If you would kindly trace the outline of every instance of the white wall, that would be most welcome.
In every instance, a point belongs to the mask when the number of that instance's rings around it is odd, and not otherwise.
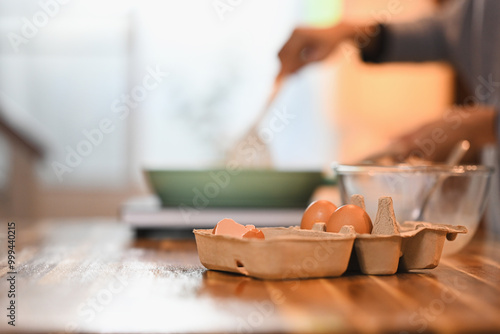
[[[57,189],[57,196],[47,206],[56,205],[67,195],[59,190],[70,189],[72,193],[108,189],[118,191],[144,185],[140,170],[145,166],[176,168],[200,168],[217,165],[224,157],[222,152],[233,144],[260,110],[268,94],[278,67],[277,52],[294,27],[306,23],[308,0],[243,1],[221,17],[209,1],[167,0],[163,1],[73,0],[59,7],[45,25],[16,50],[8,40],[9,33],[21,34],[24,16],[30,21],[43,10],[39,5],[53,0],[0,0],[0,91],[24,111],[38,121],[51,138],[51,147],[39,170],[45,189]],[[284,108],[296,117],[270,144],[276,167],[288,169],[326,169],[332,160],[353,161],[382,146],[391,137],[439,114],[451,100],[451,71],[441,64],[368,66],[339,52],[323,64],[311,66],[290,79],[274,105],[279,110]],[[74,149],[86,139],[83,131],[96,128],[103,119],[109,119],[114,127],[70,173],[65,173],[61,183],[52,167],[53,161],[65,163],[68,146]],[[113,111],[113,103],[142,83],[150,68],[157,68],[170,74],[122,119]],[[359,20],[371,19],[386,9],[390,1],[374,0],[344,0],[344,16]],[[391,21],[410,19],[433,11],[428,1],[400,1],[403,11],[389,17]]]
[[[44,185],[49,188],[94,189],[119,189],[142,183],[140,170],[145,166],[161,166],[171,168],[201,168],[215,165],[224,159],[223,152],[234,143],[259,111],[267,96],[278,68],[277,52],[295,26],[304,20],[306,2],[285,0],[243,2],[221,16],[210,1],[115,1],[72,0],[58,6],[56,0],[0,1],[0,90],[21,109],[32,116],[52,135],[52,145],[39,169]],[[271,143],[277,167],[291,169],[320,169],[335,156],[336,144],[324,119],[323,106],[318,102],[320,70],[311,68],[291,80],[276,102],[275,108],[285,108],[297,117]],[[150,69],[158,68],[170,74],[122,119],[113,109],[115,101],[141,84]],[[84,132],[96,129],[104,119],[109,119],[113,130],[91,145]],[[12,41],[13,34],[27,39],[18,44]],[[67,149],[88,154],[78,159]],[[35,32],[26,27],[39,25]],[[31,32],[29,37],[23,36],[23,30]]]

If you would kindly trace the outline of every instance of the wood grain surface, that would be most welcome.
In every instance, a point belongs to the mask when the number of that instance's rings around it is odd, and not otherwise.
[[[264,281],[226,273],[206,270],[199,262],[194,240],[156,240],[136,239],[132,231],[122,224],[97,220],[75,221],[68,220],[41,224],[18,230],[16,243],[17,291],[16,328],[7,325],[6,310],[1,314],[0,332],[43,332],[66,333],[81,332],[120,333],[193,332],[378,332],[382,333],[433,332],[500,332],[500,242],[479,237],[459,254],[443,258],[438,268],[388,276],[371,276],[351,274],[336,278],[280,281]],[[7,280],[6,244],[4,236],[1,240],[0,285],[0,303],[2,311],[7,307]]]

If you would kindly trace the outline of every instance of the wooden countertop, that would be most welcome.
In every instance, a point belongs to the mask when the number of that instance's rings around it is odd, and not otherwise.
[[[110,332],[114,333],[153,332],[389,332],[399,333],[432,331],[461,332],[500,332],[500,242],[479,237],[458,255],[443,258],[438,268],[388,276],[370,276],[351,274],[337,278],[283,281],[265,281],[204,269],[199,262],[194,240],[136,240],[132,232],[124,225],[107,221],[88,220],[45,223],[16,231],[16,330],[24,332]],[[13,327],[7,325],[6,315],[8,282],[5,234],[1,244],[0,280],[1,332],[13,332]]]

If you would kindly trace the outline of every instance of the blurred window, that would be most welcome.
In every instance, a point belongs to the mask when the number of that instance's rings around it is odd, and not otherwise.
[[[194,1],[172,0],[167,1],[69,0],[0,0],[0,90],[3,97],[36,120],[48,135],[51,145],[47,155],[39,167],[39,173],[45,184],[54,187],[97,188],[121,188],[141,182],[141,169],[145,166],[176,168],[199,168],[218,165],[224,158],[224,153],[241,135],[263,105],[278,69],[277,51],[296,25],[303,22],[323,24],[333,22],[340,14],[340,1],[302,1],[298,0],[254,1]],[[291,115],[290,120],[270,141],[277,168],[296,169],[319,169],[327,165],[336,155],[335,141],[326,119],[321,95],[333,89],[321,81],[322,71],[314,66],[291,78],[272,110]]]

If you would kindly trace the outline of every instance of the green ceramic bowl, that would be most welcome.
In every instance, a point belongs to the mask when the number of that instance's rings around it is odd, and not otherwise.
[[[288,171],[266,170],[233,170],[212,170],[146,170],[146,175],[153,190],[160,198],[163,206],[174,206],[185,205],[191,207],[262,207],[277,208],[306,207],[315,188],[323,182],[322,172],[318,171]]]

